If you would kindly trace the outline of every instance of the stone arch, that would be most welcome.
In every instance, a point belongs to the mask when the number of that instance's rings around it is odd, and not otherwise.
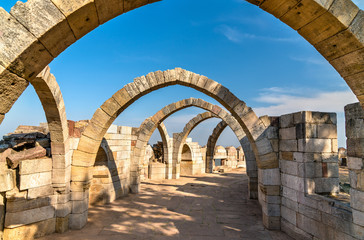
[[[258,199],[258,179],[257,166],[255,156],[248,142],[246,137],[243,138],[239,140],[239,141],[243,149],[245,156],[246,161],[247,175],[249,176],[248,181],[249,179],[248,185],[249,191],[248,189],[249,199]],[[229,125],[224,121],[220,121],[214,129],[212,133],[209,137],[206,147],[206,162],[213,162],[215,146],[220,136],[225,129]]]
[[[145,76],[139,77],[114,94],[111,98],[104,102],[101,107],[97,109],[93,117],[83,133],[81,137],[78,149],[74,152],[72,165],[78,168],[82,168],[85,178],[85,182],[89,181],[87,168],[93,165],[96,152],[102,138],[111,124],[122,111],[142,96],[150,92],[164,87],[178,84],[179,85],[188,86],[209,95],[214,98],[230,111],[232,115],[239,122],[250,141],[258,163],[263,168],[278,167],[277,155],[273,151],[272,145],[269,152],[268,150],[270,143],[265,139],[258,139],[263,133],[266,127],[263,121],[259,119],[251,108],[247,107],[245,103],[239,99],[226,88],[214,81],[203,76],[178,68],[172,70],[152,72]],[[217,106],[212,111],[217,114],[221,113],[221,108]],[[265,145],[264,150],[259,152],[261,145]],[[166,109],[168,113],[174,109]]]
[[[174,113],[183,109],[190,107],[196,107],[207,110],[212,114],[211,117],[217,117],[222,119],[227,122],[236,135],[239,140],[245,137],[244,131],[237,121],[229,114],[218,106],[205,101],[201,99],[189,98],[190,99],[185,99],[175,103],[169,104],[159,111],[153,116],[148,118],[143,122],[139,128],[139,134],[136,141],[136,145],[134,149],[134,155],[133,159],[134,170],[131,171],[137,172],[137,167],[141,162],[144,157],[144,150],[151,136],[159,124],[163,122],[167,118]],[[179,149],[173,153],[173,161],[167,163],[168,170],[166,171],[171,172],[172,170],[172,178],[178,178],[179,176],[178,170],[181,159],[181,154],[183,145],[188,135],[186,136],[181,135],[177,137],[174,137],[173,141],[174,149]]]
[[[166,167],[166,179],[171,179],[172,177],[172,172],[168,170],[172,169],[167,165],[172,162],[173,152],[173,148],[172,150],[173,145],[173,141],[170,137],[168,133],[167,129],[163,122],[162,122],[157,127],[162,139],[163,144],[163,148],[164,162],[167,166]]]
[[[182,149],[181,155],[180,170],[180,174],[183,175],[193,175],[193,170],[192,172],[194,157],[192,148],[189,143],[184,143]]]
[[[68,125],[64,102],[60,88],[53,74],[50,73],[50,68],[46,67],[33,81],[33,85],[43,107],[46,117],[50,133],[53,167],[52,182],[54,187],[59,188],[64,188],[70,180],[71,156],[69,152],[69,141],[68,143],[69,134]]]
[[[86,1],[72,0],[68,1],[54,0],[30,0],[24,3],[18,2],[9,13],[0,8],[0,30],[3,34],[1,39],[2,49],[0,56],[0,84],[4,90],[0,97],[3,104],[0,113],[0,122],[25,89],[29,80],[32,84],[35,77],[56,57],[68,47],[98,26],[119,15],[141,6],[160,1],[158,0],[142,0],[138,1],[120,0],[104,1],[100,0]],[[247,0],[253,4],[273,15],[296,31],[319,51],[346,81],[364,107],[364,88],[362,81],[364,74],[364,67],[362,63],[364,58],[364,33],[362,29],[364,18],[364,12],[357,7],[351,0],[314,0],[300,1],[274,0]]]
[[[207,149],[206,154],[208,154],[208,157],[206,157],[206,172],[212,172],[213,150],[220,135],[225,128],[229,126],[235,134],[239,141],[242,147],[244,146],[244,151],[250,151],[242,143],[242,139],[246,136],[242,135],[237,135],[242,132],[238,130],[242,130],[240,126],[233,117],[231,117],[228,113],[224,113],[225,119],[223,119],[224,127],[223,126],[220,132],[212,137],[212,139],[210,135],[207,145]],[[180,156],[181,148],[186,139],[191,131],[200,123],[208,119],[213,118],[220,118],[220,117],[208,111],[198,115],[187,123],[182,132],[174,135],[174,151],[173,155],[178,157]],[[249,166],[248,172],[254,171],[256,172],[257,168],[255,158],[250,160],[254,163]],[[211,146],[211,142],[213,138],[216,141],[213,143],[212,156],[211,153]],[[177,157],[177,162],[181,161]],[[223,112],[225,110],[220,110]],[[257,175],[256,174],[251,175]],[[213,133],[214,135],[214,130]]]
[[[181,153],[183,145],[185,142],[188,136],[197,125],[206,120],[217,117],[218,118],[216,115],[208,111],[203,113],[199,114],[188,122],[181,133],[175,133],[173,137],[174,137],[173,148],[173,156],[177,156],[177,162],[180,162]],[[212,169],[208,168],[207,167],[208,163],[206,161],[206,172],[212,172]]]

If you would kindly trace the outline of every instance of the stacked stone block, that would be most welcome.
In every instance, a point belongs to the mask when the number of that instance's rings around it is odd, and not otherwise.
[[[364,111],[358,102],[354,104],[350,104],[345,107],[346,130],[347,144],[347,153],[348,167],[350,171],[350,182],[351,188],[350,192],[351,198],[351,204],[353,216],[353,222],[358,225],[364,227],[364,159]]]
[[[98,154],[93,171],[93,178],[90,189],[90,203],[95,204],[100,202],[105,203],[109,203],[122,196],[124,196],[129,193],[130,171],[131,147],[131,135],[132,129],[130,127],[111,125],[104,137],[99,150],[100,154]]]
[[[338,171],[336,113],[304,112],[284,115],[280,117],[279,142],[279,150],[282,187],[281,198],[281,229],[296,239],[363,239],[364,229],[360,226],[353,223],[353,220],[351,208],[346,204],[329,197],[338,193]]]

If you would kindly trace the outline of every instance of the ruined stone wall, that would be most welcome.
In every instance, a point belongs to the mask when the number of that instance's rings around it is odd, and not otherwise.
[[[351,201],[352,221],[355,227],[358,228],[357,225],[363,227],[361,228],[363,231],[364,223],[364,111],[358,102],[354,104],[350,104],[345,107],[346,130],[347,144],[347,154],[348,166],[350,174],[350,180],[351,190],[350,188]],[[360,235],[364,238],[364,234]]]
[[[120,197],[127,195],[129,193],[130,177],[131,144],[131,138],[132,129],[131,127],[111,125],[104,137],[100,147],[93,171],[93,177],[90,189],[90,204],[103,203],[109,203]]]
[[[358,225],[353,222],[352,210],[347,202],[337,200],[340,196],[339,191],[337,143],[336,114],[332,113],[308,112],[307,111],[284,115],[280,117],[279,132],[279,155],[281,180],[282,184],[281,201],[281,229],[296,239],[363,239],[364,235],[364,228]]]

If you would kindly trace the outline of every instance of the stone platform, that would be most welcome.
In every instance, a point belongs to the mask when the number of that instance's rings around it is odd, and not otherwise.
[[[200,239],[209,239],[213,240],[228,239],[242,239],[287,240],[291,238],[279,231],[269,231],[264,229],[261,218],[261,211],[257,201],[248,199],[248,180],[244,169],[238,169],[226,174],[206,174],[192,177],[184,176],[177,180],[151,180],[143,182],[140,194],[132,195],[119,199],[109,205],[89,207],[89,222],[82,230],[72,231],[62,234],[55,234],[42,238],[55,240],[76,239],[154,239]]]

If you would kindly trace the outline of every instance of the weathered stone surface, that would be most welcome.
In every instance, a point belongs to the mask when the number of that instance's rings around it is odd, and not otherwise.
[[[33,188],[39,187],[51,184],[52,182],[52,172],[43,172],[41,173],[37,173],[25,175],[20,175],[20,190],[28,189]]]
[[[49,63],[52,59],[52,57],[46,49],[38,42],[36,38],[8,13],[4,9],[0,9],[0,20],[1,18],[0,31],[3,33],[2,38],[2,42],[3,46],[6,51],[1,51],[0,56],[1,60],[1,65],[6,68],[15,73],[19,76],[27,78],[31,77],[35,77],[36,74],[41,71],[43,67]]]
[[[356,209],[356,210],[364,212],[364,205],[362,204],[364,201],[364,193],[363,191],[359,191],[353,188],[351,188],[350,191],[351,201],[350,203],[352,208]]]
[[[17,201],[10,201],[7,203],[6,208],[7,213],[13,213],[20,212],[32,209],[41,208],[41,207],[50,206],[51,202],[51,200],[49,196],[46,197],[29,200],[25,199],[20,199]]]
[[[290,127],[292,128],[283,128],[279,129],[279,135],[280,139],[285,140],[296,140],[296,128],[294,127]]]
[[[21,175],[38,173],[43,172],[47,172],[52,171],[52,158],[39,158],[41,159],[36,159],[24,160],[20,161],[19,168],[19,174]]]
[[[46,220],[34,223],[27,225],[14,228],[5,228],[4,231],[4,239],[24,239],[24,235],[26,238],[31,239],[42,237],[50,234],[55,232],[55,226],[56,220],[55,218],[51,218]]]
[[[51,206],[44,206],[46,207],[37,208],[15,213],[7,213],[5,217],[5,227],[8,228],[13,228],[33,223],[38,222],[49,219],[54,217],[55,209]]]
[[[17,2],[11,10],[11,14],[24,26],[33,34],[34,34],[53,56],[54,58],[59,54],[76,40],[64,16],[54,4],[49,0],[36,1],[21,2]]]
[[[45,185],[47,186],[43,186],[35,188],[28,189],[27,193],[27,197],[28,199],[32,199],[45,196],[53,195],[53,189],[52,185]]]
[[[302,152],[306,152],[319,153],[324,152],[328,153],[332,152],[332,144],[331,139],[299,139],[298,142],[298,151]]]
[[[297,140],[280,140],[279,143],[279,149],[280,151],[289,152],[296,152],[298,149]]]
[[[99,22],[98,18],[95,4],[93,0],[78,1],[60,0],[52,0],[53,2],[64,15],[65,15],[72,30],[77,39],[79,39],[86,34],[98,26]]]
[[[80,214],[76,213],[73,213],[69,215],[69,228],[72,229],[80,229],[84,227],[87,221],[88,211],[84,211],[86,212]]]
[[[15,177],[16,175],[15,171],[13,170],[8,170],[4,172],[1,172],[0,177],[0,192],[3,192],[11,190],[15,187],[16,181]]]
[[[318,134],[318,138],[337,138],[337,126],[332,124],[320,124],[318,125],[317,126]]]
[[[22,78],[10,72],[0,65],[0,102],[2,103],[0,106],[0,113],[2,113],[2,115],[0,115],[0,124],[4,118],[4,114],[8,112],[19,97],[28,86],[29,82]]]
[[[15,168],[19,165],[19,161],[27,159],[40,158],[46,156],[46,149],[40,146],[36,146],[35,148],[30,149],[19,152],[16,152],[8,156],[7,157],[7,162],[10,167],[14,169]]]

